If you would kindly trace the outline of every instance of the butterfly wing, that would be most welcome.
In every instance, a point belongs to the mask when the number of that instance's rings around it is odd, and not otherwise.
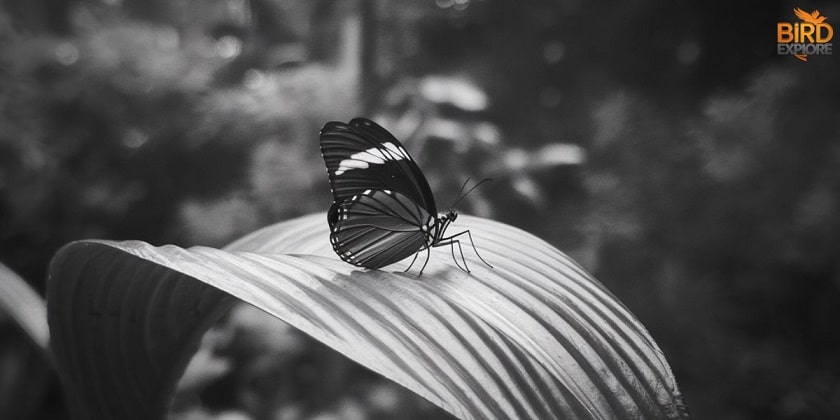
[[[369,189],[349,198],[336,207],[335,222],[331,227],[330,239],[334,250],[342,260],[355,265],[370,268],[377,268],[397,262],[415,253],[427,245],[428,232],[433,224],[434,218],[411,198],[398,192],[389,190],[373,190]]]
[[[322,129],[320,135],[321,152],[326,164],[334,200],[333,208],[330,212],[331,226],[339,206],[347,199],[366,190],[387,190],[400,193],[424,208],[429,214],[437,214],[435,202],[427,181],[417,165],[400,142],[386,130],[374,122],[364,118],[355,118],[348,123],[338,122],[329,122]]]

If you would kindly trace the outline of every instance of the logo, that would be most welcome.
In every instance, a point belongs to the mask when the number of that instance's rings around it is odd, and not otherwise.
[[[827,16],[821,16],[818,10],[809,13],[799,8],[794,8],[794,13],[802,21],[793,23],[787,22],[777,22],[777,54],[782,55],[792,55],[803,61],[807,61],[809,55],[832,55],[832,45],[833,29],[831,25],[825,22]]]

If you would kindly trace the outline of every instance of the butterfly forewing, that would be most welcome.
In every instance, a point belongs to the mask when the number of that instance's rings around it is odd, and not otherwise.
[[[431,214],[436,214],[437,210],[431,190],[424,176],[402,144],[386,130],[372,121],[362,118],[355,118],[348,124],[341,122],[328,122],[321,131],[320,140],[321,151],[326,164],[334,200],[334,206],[339,206],[346,200],[367,190],[390,190],[404,195]],[[330,223],[335,219],[336,209],[331,210]]]
[[[394,263],[414,254],[426,244],[426,232],[433,219],[429,213],[407,196],[390,190],[366,190],[361,193],[351,197],[338,206],[330,238],[335,251],[342,259],[355,265],[371,268],[377,268]]]

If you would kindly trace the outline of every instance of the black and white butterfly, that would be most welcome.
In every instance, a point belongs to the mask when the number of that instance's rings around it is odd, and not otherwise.
[[[450,245],[456,265],[461,268],[455,255],[455,246],[458,246],[464,270],[468,272],[459,237],[466,235],[473,243],[469,229],[447,237],[446,229],[458,217],[454,209],[438,215],[434,198],[427,181],[417,165],[400,142],[388,131],[374,122],[364,118],[356,118],[347,123],[330,121],[320,131],[320,148],[326,165],[334,201],[328,212],[331,242],[334,250],[342,260],[354,265],[374,269],[389,265],[414,255],[413,259],[406,271],[413,265],[420,251],[426,250],[426,259],[418,275],[422,274],[429,259],[429,248]]]

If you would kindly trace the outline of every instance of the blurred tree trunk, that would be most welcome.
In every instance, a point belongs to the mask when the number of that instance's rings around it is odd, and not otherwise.
[[[347,89],[355,89],[361,105],[361,112],[366,115],[370,113],[378,100],[381,88],[377,72],[379,24],[378,0],[352,0],[343,2],[323,1],[313,10],[312,18],[313,26],[311,45],[312,58],[323,62],[330,63],[340,72],[346,75],[355,74],[356,86],[348,86]]]
[[[363,114],[369,115],[375,106],[379,96],[380,88],[376,71],[378,39],[378,19],[377,8],[378,4],[376,0],[359,0],[358,8],[360,23],[360,32],[359,71],[360,75],[359,82],[359,97]]]

